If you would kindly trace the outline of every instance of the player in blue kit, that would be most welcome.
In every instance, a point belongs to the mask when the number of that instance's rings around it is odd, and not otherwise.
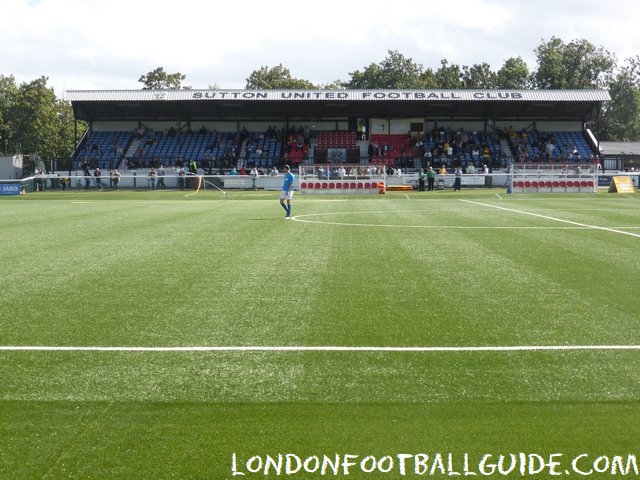
[[[285,219],[291,219],[291,201],[293,197],[294,189],[294,177],[293,173],[291,173],[289,165],[283,165],[284,177],[284,181],[280,198],[280,203],[286,213]]]

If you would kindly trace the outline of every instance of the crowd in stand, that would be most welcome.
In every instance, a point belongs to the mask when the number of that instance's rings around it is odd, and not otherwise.
[[[505,129],[505,133],[512,147],[515,151],[515,162],[520,163],[532,162],[536,163],[557,162],[571,162],[594,161],[596,156],[591,152],[586,153],[584,148],[580,150],[577,145],[578,141],[574,135],[570,135],[568,139],[560,140],[553,132],[540,132],[534,127],[529,131],[524,129],[518,132],[510,127]],[[557,135],[565,135],[561,133]]]
[[[195,132],[188,127],[182,129],[172,126],[159,133],[142,126],[131,132],[111,132],[109,141],[103,136],[91,136],[75,162],[78,167],[86,163],[92,168],[157,169],[161,166],[181,168],[194,158],[206,174],[225,174],[235,169],[255,167],[264,174],[272,167],[278,167],[285,163],[295,166],[310,158],[311,136],[308,126],[281,128],[269,127],[263,132],[250,132],[244,126],[239,132],[219,132],[203,126]],[[469,164],[477,168],[486,164],[492,169],[506,167],[510,156],[516,162],[540,162],[578,160],[589,160],[589,154],[575,145],[567,145],[565,137],[558,139],[554,133],[541,133],[534,128],[517,131],[510,127],[479,132],[467,132],[464,128],[438,127],[428,131],[403,135],[369,135],[368,158],[370,164],[384,164],[403,171],[444,165],[451,170],[460,165],[464,170]],[[510,151],[503,151],[504,140],[508,143]],[[127,157],[124,150],[134,148]]]
[[[371,137],[369,142],[368,153],[370,163],[383,163],[403,169],[416,169],[444,165],[450,169],[471,164],[477,167],[485,163],[493,168],[506,166],[507,154],[500,148],[499,143],[500,138],[496,132],[468,133],[462,128],[454,131],[450,128],[439,127],[430,131],[421,133],[407,134],[401,143],[388,141],[389,136]],[[377,138],[383,139],[384,143],[378,143]]]

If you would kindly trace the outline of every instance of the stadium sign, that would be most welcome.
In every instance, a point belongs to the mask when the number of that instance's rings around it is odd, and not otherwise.
[[[605,90],[505,90],[493,89],[417,90],[390,90],[381,89],[377,90],[192,90],[166,91],[166,99],[185,99],[198,100],[202,99],[231,100],[345,100],[356,101],[379,100],[424,100],[431,101],[435,100],[484,101],[547,101],[551,102],[560,101],[603,101],[610,100],[609,92]]]
[[[18,183],[3,183],[1,184],[0,185],[0,195],[19,195],[20,193],[20,184]]]
[[[379,100],[465,100],[469,99],[478,100],[521,100],[525,97],[522,91],[477,91],[469,90],[464,92],[455,90],[411,91],[366,90],[362,91],[325,91],[292,91],[216,90],[200,91],[192,91],[192,99],[199,100],[326,100],[345,100],[356,101]]]

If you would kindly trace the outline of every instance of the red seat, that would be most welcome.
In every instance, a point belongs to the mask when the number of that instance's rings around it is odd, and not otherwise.
[[[531,187],[536,188],[538,187],[538,182],[536,181],[532,181],[531,183]]]
[[[371,188],[371,183],[369,182],[365,182],[364,184],[364,188],[367,189]]]
[[[363,182],[358,182],[357,184],[357,188],[364,188],[364,186]]]
[[[332,189],[336,187],[335,186],[334,182],[330,182],[328,185],[328,188]]]
[[[306,189],[307,188],[307,184],[306,182],[302,182],[300,185],[301,190],[302,189]]]
[[[314,188],[319,189],[323,188],[322,187],[320,183],[318,182],[316,182]]]
[[[326,189],[328,188],[328,184],[325,182],[323,182],[321,186],[323,188],[321,189]]]
[[[341,182],[337,182],[335,185],[335,188],[341,189],[342,188],[342,184]]]
[[[349,188],[354,189],[356,188],[356,184],[355,182],[351,182],[349,185]]]
[[[545,186],[549,188],[552,187],[552,182],[550,181],[546,181],[545,184]]]
[[[584,180],[580,182],[580,186],[583,187],[587,187],[587,181],[584,181]]]
[[[567,186],[567,183],[563,180],[564,181],[560,181],[560,187],[564,187],[563,188]]]
[[[527,188],[531,187],[531,182],[529,181],[525,181],[524,183],[524,187]]]
[[[553,181],[552,185],[553,187],[557,187],[561,184],[557,181]]]

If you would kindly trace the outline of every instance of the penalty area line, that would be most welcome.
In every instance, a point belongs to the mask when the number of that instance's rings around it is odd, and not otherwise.
[[[524,351],[584,351],[607,350],[640,350],[640,345],[520,345],[509,346],[428,346],[422,347],[346,346],[185,346],[167,347],[121,346],[0,346],[0,351],[67,352],[401,352],[501,352]]]
[[[640,238],[640,234],[629,232],[623,230],[582,223],[550,216],[521,210],[514,209],[468,200],[460,200],[463,202],[484,207],[530,216],[544,219],[567,224],[583,228],[598,230]]]

